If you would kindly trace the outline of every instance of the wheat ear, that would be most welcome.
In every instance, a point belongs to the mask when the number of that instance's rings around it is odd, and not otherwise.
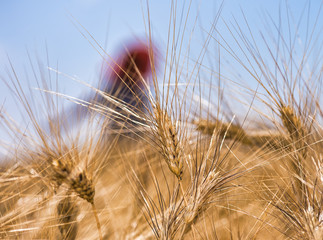
[[[158,136],[161,149],[161,153],[166,161],[168,167],[173,174],[177,177],[179,181],[182,179],[183,171],[183,147],[179,139],[178,134],[178,130],[175,124],[171,120],[167,112],[162,110],[158,106],[153,110],[155,110],[156,130],[156,135]]]

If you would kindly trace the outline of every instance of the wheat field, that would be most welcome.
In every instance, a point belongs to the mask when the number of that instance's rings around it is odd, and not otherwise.
[[[7,153],[0,162],[0,239],[7,239],[251,239],[293,239],[323,240],[323,157],[322,130],[323,110],[321,106],[323,62],[322,47],[322,24],[318,21],[321,9],[307,10],[296,19],[287,10],[280,13],[280,18],[287,21],[287,28],[281,27],[279,20],[269,19],[268,26],[260,31],[261,41],[254,39],[260,30],[251,28],[247,18],[224,20],[219,9],[210,26],[203,26],[203,42],[194,47],[195,54],[191,53],[194,31],[185,25],[190,17],[190,8],[172,1],[169,12],[170,20],[165,51],[158,49],[153,36],[154,31],[150,16],[149,4],[143,3],[146,35],[121,51],[119,59],[113,58],[77,19],[70,17],[80,33],[101,56],[107,66],[101,80],[108,79],[109,84],[92,85],[76,80],[90,92],[86,98],[69,96],[59,91],[57,85],[64,72],[32,61],[34,75],[41,98],[37,99],[24,87],[20,73],[16,72],[14,64],[9,60],[7,73],[2,82],[14,96],[25,117],[24,126],[14,120],[3,106],[0,110],[1,127],[11,137],[12,143],[1,142]],[[223,21],[224,30],[218,29],[217,21]],[[236,69],[231,69],[228,59],[235,63]],[[65,108],[64,102],[70,103],[71,108]],[[247,86],[248,79],[254,83]]]

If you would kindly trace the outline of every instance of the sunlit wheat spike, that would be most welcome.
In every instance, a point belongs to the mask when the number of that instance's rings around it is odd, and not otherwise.
[[[308,133],[306,125],[304,123],[291,106],[282,105],[280,112],[283,125],[286,129],[289,136],[290,142],[290,146],[294,148],[291,150],[295,153],[292,153],[293,158],[292,165],[294,169],[295,173],[299,177],[297,177],[296,181],[298,185],[298,193],[300,197],[304,200],[305,196],[305,189],[306,187],[304,183],[306,175],[304,167],[307,161],[308,149],[307,137]]]
[[[303,141],[307,134],[306,131],[306,127],[303,123],[301,119],[297,116],[295,112],[291,106],[285,106],[283,105],[280,110],[281,118],[284,126],[289,134],[292,141],[298,142]]]
[[[49,160],[48,160],[53,168],[54,173],[52,177],[59,187],[63,182],[67,182],[73,169],[73,164],[72,160],[68,157],[59,157],[57,158],[49,157]]]
[[[220,190],[220,185],[219,183],[223,180],[219,175],[219,171],[217,174],[213,171],[208,174],[208,175],[205,179],[200,182],[195,190],[193,187],[193,192],[189,198],[188,202],[188,206],[185,209],[184,219],[185,223],[184,233],[188,232],[191,228],[192,224],[194,224],[197,220],[200,215],[204,211],[209,207],[209,201],[212,197],[213,194]],[[219,188],[217,190],[217,184]]]
[[[182,143],[180,141],[178,134],[176,126],[171,120],[167,113],[159,108],[154,108],[155,112],[157,133],[160,142],[161,152],[166,161],[167,165],[170,170],[178,179],[182,179],[183,169],[183,161],[184,155]]]
[[[251,139],[247,135],[245,131],[240,125],[236,124],[230,124],[222,122],[218,120],[213,121],[211,120],[203,119],[199,119],[192,122],[196,125],[198,131],[200,131],[205,134],[212,135],[215,129],[218,131],[219,136],[223,138],[224,137],[227,139],[231,139],[240,141],[245,144],[249,145],[253,143],[252,142]]]
[[[85,171],[84,171],[80,173],[76,176],[77,177],[71,179],[71,181],[70,185],[73,191],[74,190],[78,195],[78,196],[82,198],[92,204],[94,203],[95,189],[92,180],[88,178]]]

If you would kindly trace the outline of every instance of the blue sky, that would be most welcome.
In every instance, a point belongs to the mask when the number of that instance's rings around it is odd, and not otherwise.
[[[12,0],[0,2],[0,59],[1,69],[8,63],[6,53],[18,71],[28,64],[28,57],[26,52],[27,48],[33,57],[38,54],[39,60],[46,59],[45,50],[47,46],[52,65],[58,63],[60,69],[67,74],[82,76],[84,80],[92,77],[101,61],[100,57],[87,41],[83,37],[70,20],[69,13],[88,30],[102,46],[106,46],[107,51],[113,55],[115,49],[134,36],[145,36],[143,13],[146,14],[146,1],[132,0],[113,1],[109,0],[64,0],[50,1],[32,0],[26,1]],[[221,16],[226,21],[232,21],[234,16],[241,21],[241,8],[245,14],[249,23],[259,29],[263,27],[263,16],[268,13],[277,20],[279,5],[284,5],[286,1],[232,0],[225,0]],[[170,10],[170,0],[164,1],[149,1],[152,26],[156,38],[160,47],[165,49]],[[221,1],[209,0],[193,1],[190,16],[192,24],[199,7],[199,18],[203,27],[208,29],[219,8]],[[298,16],[308,1],[300,0],[287,1],[293,13]],[[317,9],[321,1],[315,0],[311,2],[313,11]],[[188,1],[178,1],[179,7],[185,2],[187,7]],[[217,27],[221,30],[224,24],[219,23]],[[200,34],[197,30],[195,37],[197,39]],[[191,29],[193,25],[188,25],[187,29]],[[197,40],[196,45],[203,42]]]
[[[46,65],[46,48],[48,49],[49,65],[55,69],[57,65],[60,71],[95,85],[98,78],[98,71],[102,63],[101,57],[75,27],[70,19],[70,14],[87,29],[99,43],[112,57],[123,44],[136,36],[142,38],[146,34],[144,17],[147,17],[146,1],[132,0],[113,1],[109,0],[58,0],[54,1],[38,0],[21,1],[17,0],[9,1],[0,1],[0,77],[7,79],[6,69],[9,67],[8,56],[18,74],[23,86],[35,86],[31,76],[27,77],[26,71],[30,73],[30,66],[27,51],[31,54],[33,64],[39,60]],[[228,23],[233,22],[235,17],[243,29],[247,29],[243,22],[241,11],[243,11],[251,27],[256,33],[265,29],[265,16],[270,16],[276,21],[279,15],[279,9],[284,9],[286,1],[276,0],[271,1],[251,0],[224,0],[221,15],[222,19],[217,23],[217,29],[229,42],[233,40],[222,21]],[[198,15],[198,27],[194,34],[192,42],[192,53],[196,48],[196,54],[200,50],[213,20],[222,2],[213,0],[203,0],[199,1],[193,0],[187,30],[192,29],[196,15]],[[167,33],[169,24],[170,6],[170,0],[163,1],[149,1],[151,20],[154,38],[162,52],[166,50]],[[0,82],[0,103],[15,117],[19,117],[10,93],[3,82]],[[62,78],[59,83],[62,92],[76,96],[82,91],[70,79]],[[287,1],[290,11],[297,20],[308,1],[302,0]],[[312,0],[311,4],[310,25],[314,21],[321,2],[320,0]],[[186,10],[189,2],[179,0],[178,5],[180,11],[182,4]],[[210,51],[210,58],[218,55]],[[237,72],[241,70],[241,66],[235,65]],[[256,38],[256,42],[261,42],[261,38]],[[323,22],[322,13],[319,22]],[[282,22],[286,30],[286,22]],[[301,39],[304,33],[300,32]]]

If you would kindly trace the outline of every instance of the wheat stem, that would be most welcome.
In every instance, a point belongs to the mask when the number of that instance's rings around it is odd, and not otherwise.
[[[101,226],[98,216],[96,208],[94,203],[91,203],[92,209],[93,214],[96,220],[97,227],[99,235],[99,239],[102,240],[103,240],[102,232],[101,227]]]
[[[183,197],[185,205],[186,206],[188,206],[188,202],[185,196],[185,193],[183,188],[182,181],[179,180],[179,183],[180,187]]]

